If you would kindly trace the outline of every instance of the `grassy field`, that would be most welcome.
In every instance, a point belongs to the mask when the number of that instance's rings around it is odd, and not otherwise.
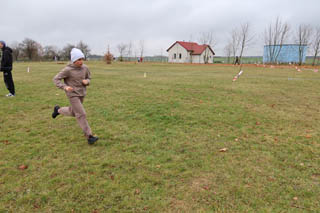
[[[320,212],[320,116],[319,112],[320,74],[309,71],[298,72],[293,68],[263,68],[251,66],[245,67],[243,75],[235,82],[231,80],[239,71],[238,67],[218,65],[124,64],[105,65],[101,62],[90,62],[92,81],[84,104],[91,129],[101,138],[95,146],[89,146],[74,118],[58,116],[54,121],[51,117],[54,104],[68,105],[64,92],[54,87],[52,77],[66,65],[51,63],[15,63],[13,72],[18,96],[12,98],[3,97],[7,92],[2,81],[0,89],[0,212],[195,212]],[[31,73],[26,73],[29,65]],[[24,164],[26,169],[18,168]]]

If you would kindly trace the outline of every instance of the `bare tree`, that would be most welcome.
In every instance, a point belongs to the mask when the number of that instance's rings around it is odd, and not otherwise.
[[[22,50],[22,46],[21,44],[17,42],[13,42],[11,45],[12,52],[13,58],[15,61],[18,61],[20,54],[21,56]]]
[[[239,59],[240,65],[242,60],[241,60],[245,49],[249,46],[253,39],[253,37],[254,36],[250,35],[250,25],[249,23],[245,23],[241,25],[239,33],[239,42],[240,50]]]
[[[212,32],[203,32],[199,34],[201,35],[200,36],[198,40],[200,44],[207,44],[211,46],[212,48],[216,45],[217,41],[214,39],[213,34]]]
[[[72,48],[76,47],[72,44],[66,44],[62,50],[60,54],[62,55],[60,55],[65,61],[66,59],[66,61],[71,59],[71,52]]]
[[[312,44],[312,50],[314,55],[313,58],[313,62],[312,64],[314,67],[315,63],[315,62],[317,58],[320,51],[320,27],[317,27],[315,31],[314,38]]]
[[[29,60],[33,60],[38,57],[39,49],[40,45],[35,41],[31,39],[27,38],[26,38],[22,41],[21,46],[22,50],[24,54]]]
[[[189,42],[191,43],[191,49],[192,51],[190,53],[190,63],[193,63],[193,47],[195,43],[193,40],[193,36],[194,35],[190,34]]]
[[[289,24],[285,22],[282,22],[280,18],[278,16],[274,24],[270,24],[265,31],[265,45],[268,46],[268,53],[267,51],[269,62],[272,63],[277,63],[278,61],[278,57],[281,51],[282,47],[284,43],[288,38],[290,29]]]
[[[213,33],[211,32],[204,32],[200,34],[199,43],[201,43],[203,45],[208,45],[212,48],[216,45],[216,41],[213,36]],[[209,61],[209,56],[210,50],[207,46],[204,53],[204,62],[207,64]]]
[[[230,63],[230,60],[232,52],[232,43],[229,43],[225,46],[224,51],[225,52],[227,59],[227,63]]]
[[[85,57],[85,61],[89,55],[91,50],[90,50],[89,46],[82,41],[81,41],[75,46],[82,51]]]
[[[299,65],[302,65],[303,59],[305,55],[307,47],[310,43],[310,39],[312,34],[312,28],[310,25],[300,24],[298,28],[296,34],[296,38],[295,38],[297,45],[298,43],[299,51]]]
[[[138,50],[136,49],[134,49],[134,54],[135,62],[137,60],[138,54]]]
[[[161,47],[160,52],[160,62],[163,62],[163,49]]]
[[[42,57],[43,59],[44,54],[44,50],[41,44],[39,43],[36,44],[37,50],[36,58],[41,60]]]
[[[130,58],[132,57],[133,43],[134,42],[130,41],[127,46],[127,55],[128,61],[132,60]]]
[[[49,46],[45,46],[44,49],[44,58],[48,60],[54,60],[55,58],[58,54],[58,48],[54,46],[48,45]]]
[[[127,44],[121,43],[122,44],[118,44],[117,47],[117,48],[119,52],[119,61],[123,61],[123,57],[125,52],[127,48]]]
[[[231,41],[229,42],[231,47],[231,53],[233,57],[233,63],[235,63],[235,59],[238,52],[240,41],[239,33],[237,29],[236,28],[231,31]]]
[[[143,58],[145,48],[145,44],[144,40],[140,40],[139,42],[139,46],[140,60]]]

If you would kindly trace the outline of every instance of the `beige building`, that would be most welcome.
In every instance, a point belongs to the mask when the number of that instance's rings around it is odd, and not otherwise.
[[[168,55],[168,62],[175,63],[213,63],[214,61],[214,57],[215,53],[214,52],[210,46],[205,44],[204,45],[200,45],[196,43],[192,42],[189,42],[177,41],[167,49]]]

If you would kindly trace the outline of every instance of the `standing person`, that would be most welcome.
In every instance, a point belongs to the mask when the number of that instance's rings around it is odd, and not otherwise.
[[[90,76],[90,72],[87,66],[83,62],[84,58],[84,54],[78,48],[73,48],[71,52],[71,62],[54,77],[53,81],[57,87],[64,90],[69,100],[71,106],[67,107],[63,107],[55,106],[52,114],[52,118],[56,118],[60,114],[67,116],[71,116],[76,117],[77,121],[79,125],[82,129],[90,145],[95,143],[98,139],[98,137],[93,136],[91,129],[87,121],[86,117],[86,113],[84,109],[83,104],[84,98],[86,94],[86,87],[89,85],[91,77]]]
[[[236,56],[234,65],[240,65],[240,61],[238,56]]]
[[[14,97],[15,95],[15,89],[12,74],[12,49],[6,46],[6,44],[4,41],[0,41],[0,47],[1,69],[0,69],[3,74],[4,80],[6,87],[9,91],[9,94],[5,95],[8,97]]]

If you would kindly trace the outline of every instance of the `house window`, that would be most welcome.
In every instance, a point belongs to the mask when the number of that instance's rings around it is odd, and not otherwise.
[[[176,53],[174,53],[174,57],[172,58],[176,59]]]
[[[182,57],[182,54],[180,52],[179,54],[179,59],[183,58]]]

